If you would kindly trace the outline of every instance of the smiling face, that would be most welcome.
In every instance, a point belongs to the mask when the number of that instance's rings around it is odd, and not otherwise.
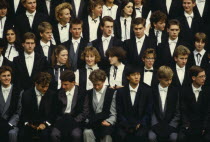
[[[1,85],[5,87],[6,88],[10,86],[11,82],[11,75],[10,71],[4,71],[6,72],[2,72],[0,76],[0,79]]]
[[[145,58],[143,60],[144,64],[145,62],[145,66],[147,69],[151,69],[153,67],[155,60],[154,54],[147,54]]]
[[[91,52],[87,52],[85,56],[85,61],[87,65],[91,67],[95,65],[96,64],[95,60],[96,56],[92,53]]]
[[[193,3],[192,0],[183,0],[182,5],[183,7],[185,12],[189,14],[191,14],[193,11],[193,9],[196,4],[197,3]]]
[[[60,14],[59,16],[60,20],[61,23],[65,24],[69,22],[70,22],[71,14],[70,15],[70,11],[67,7],[66,9],[63,9]]]

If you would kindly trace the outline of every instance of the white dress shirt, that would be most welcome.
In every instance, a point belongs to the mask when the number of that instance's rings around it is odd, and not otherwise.
[[[75,54],[77,52],[79,44],[80,44],[81,36],[80,38],[76,40],[72,38],[72,40],[74,52]]]
[[[166,4],[167,12],[169,13],[172,1],[173,0],[166,0]]]
[[[14,4],[14,10],[16,14],[16,12],[20,2],[20,0],[13,0]]]
[[[158,85],[159,91],[159,92],[161,100],[162,111],[164,111],[166,99],[168,90],[168,87],[163,88],[160,84]]]
[[[112,36],[106,37],[102,36],[103,47],[104,55],[105,55],[107,50]]]
[[[141,7],[135,7],[136,17],[136,18],[141,17],[142,17],[142,9],[143,5],[139,6]]]
[[[194,92],[196,101],[197,103],[200,91],[202,91],[202,87],[201,89],[202,86],[198,87],[200,88],[195,88],[192,83],[193,94]]]
[[[151,86],[153,74],[154,73],[149,71],[145,72],[145,70],[154,70],[153,69],[153,67],[149,69],[147,69],[145,66],[144,68],[144,78],[143,82],[150,86]]]
[[[50,9],[51,1],[49,0],[45,0],[48,13],[49,16],[50,14]]]
[[[4,59],[2,55],[0,55],[0,68],[2,66],[3,62]]]
[[[129,87],[131,100],[132,105],[134,105],[135,100],[137,91],[138,91],[139,85],[138,83],[138,86],[136,88],[132,88],[129,83]]]
[[[182,68],[180,68],[176,63],[176,69],[179,80],[181,85],[182,85],[184,79],[185,73],[185,66]]]
[[[69,32],[70,24],[68,23],[64,26],[59,23],[58,22],[58,27],[60,38],[61,43],[62,43],[69,40]]]
[[[96,91],[94,88],[96,96],[98,102],[100,102],[101,98],[102,95],[104,91],[106,86],[104,84],[102,88],[100,91]]]
[[[89,30],[89,35],[90,39],[89,42],[93,41],[93,40],[97,39],[97,33],[100,21],[100,18],[99,17],[95,19],[93,20],[92,17],[88,16]],[[97,21],[95,22],[94,20],[95,20]]]
[[[40,91],[39,92],[35,86],[35,91],[36,95],[38,108],[39,108],[41,101],[42,98],[44,94],[43,95]]]
[[[7,17],[5,16],[1,19],[0,20],[0,38],[3,38],[3,33],[6,20]]]
[[[116,17],[118,6],[114,4],[112,7],[108,7],[105,5],[103,5],[102,18],[105,16],[109,16],[113,18],[115,21]]]
[[[26,11],[26,15],[28,18],[30,26],[32,29],[33,22],[36,12],[35,10],[33,13],[28,13],[30,12]]]
[[[34,63],[35,53],[34,52],[30,54],[30,55],[25,52],[24,53],[26,65],[29,75],[30,77],[32,72],[32,71]]]
[[[10,83],[10,86],[6,88],[2,86],[1,87],[2,92],[3,96],[5,102],[7,102],[7,101],[11,88],[12,85]]]
[[[74,0],[75,9],[76,13],[76,17],[78,17],[79,8],[80,6],[81,0]]]
[[[206,1],[207,0],[196,0],[196,4],[200,15],[202,18],[203,14],[205,5]]]
[[[184,12],[184,14],[187,20],[189,28],[191,28],[192,22],[193,16],[194,18],[194,13],[193,12],[189,15],[188,13]]]
[[[114,85],[118,86],[122,86],[122,77],[125,66],[122,62],[118,67],[117,65],[116,76],[114,76],[115,68],[112,64],[112,66],[110,68],[109,83],[111,87],[116,86]]]
[[[161,40],[162,35],[162,31],[161,31],[154,29],[155,34],[157,38],[157,45],[162,42],[162,38]]]
[[[169,45],[170,49],[169,47],[170,51],[172,58],[176,47],[176,45],[178,40],[178,36],[175,40],[171,40],[170,38],[168,41]]]
[[[45,43],[40,40],[40,44],[42,47],[44,54],[47,58],[48,60],[48,54],[50,46],[50,41],[49,41],[46,43]]]
[[[5,52],[5,57],[12,62],[14,57],[20,56],[19,55],[19,54],[17,50],[15,49],[14,44],[8,44],[7,46],[7,50]]]
[[[131,16],[126,18],[124,17],[120,17],[121,29],[121,34],[122,38],[121,41],[123,41],[129,39],[130,39],[130,33],[131,23],[132,19]],[[126,21],[126,28],[125,25],[125,19]]]
[[[145,34],[144,36],[140,38],[140,39],[136,37],[136,41],[138,56],[140,53],[145,39]]]
[[[196,65],[196,66],[200,66],[201,64],[202,59],[206,51],[204,48],[203,50],[202,50],[199,52],[195,50],[193,52]],[[200,56],[197,56],[198,53],[200,53]]]
[[[71,90],[66,92],[67,100],[67,104],[66,108],[65,113],[70,113],[71,112],[71,108],[74,94],[75,90],[75,85]]]

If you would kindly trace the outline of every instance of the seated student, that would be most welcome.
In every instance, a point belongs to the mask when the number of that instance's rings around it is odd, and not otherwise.
[[[2,55],[2,53],[5,47],[5,45],[3,41],[4,40],[0,40],[0,67],[3,66],[8,66],[13,67],[13,66],[12,62],[7,59],[7,58]]]
[[[181,114],[182,112],[181,127],[179,137],[179,141],[182,142],[199,142],[197,141],[204,142],[208,142],[210,141],[209,136],[209,106],[208,108],[209,102],[209,88],[203,87],[204,84],[206,79],[206,75],[205,70],[198,66],[192,66],[189,71],[189,75],[192,80],[192,84],[190,86],[183,88],[182,92],[181,93]]]
[[[167,37],[167,32],[166,34],[165,27],[167,18],[166,14],[165,14],[162,12],[158,10],[158,11],[153,12],[150,18],[151,26],[150,30],[149,31],[149,37],[154,40],[157,46],[158,46],[158,44],[162,43]]]
[[[94,40],[96,40],[100,35],[100,30],[99,26],[101,19],[102,12],[103,0],[90,0],[89,3],[88,16],[82,21],[84,22],[83,27],[83,38],[88,41],[91,42]]]
[[[23,50],[22,51],[22,46],[21,46],[19,38],[17,33],[15,29],[13,28],[7,28],[9,29],[5,30],[5,35],[4,33],[5,41],[6,41],[5,44],[4,55],[6,58],[12,62],[13,62],[14,57],[16,57],[20,55]]]
[[[68,58],[68,51],[66,47],[62,45],[58,45],[53,52],[54,52],[52,56],[52,65],[49,69],[48,71],[52,76],[52,80],[50,84],[50,89],[54,90],[55,91],[56,91],[61,88],[61,82],[60,77],[61,73],[67,69],[71,68],[70,67],[69,61]]]
[[[118,15],[118,5],[114,4],[114,1],[116,0],[105,0],[105,2],[103,6],[102,17],[103,18],[105,16],[109,16],[113,18],[114,21]]]
[[[190,57],[189,62],[190,60],[190,65],[193,66],[191,65],[201,66],[203,68],[207,69],[209,65],[209,60],[207,51],[205,50],[207,39],[206,34],[204,33],[196,33],[195,35],[194,46],[195,48]]]
[[[78,86],[75,85],[75,76],[73,72],[69,70],[65,70],[61,75],[60,79],[61,79],[62,84],[62,88],[58,93],[58,100],[57,109],[58,107],[57,114],[57,119],[56,121],[53,129],[51,135],[52,142],[59,142],[65,140],[69,140],[72,142],[81,142],[82,140],[82,127],[81,127],[85,120],[88,114],[88,105],[87,96],[83,94]]]
[[[179,91],[181,91],[181,89],[190,85],[191,81],[189,77],[189,70],[188,72],[189,67],[187,63],[188,63],[188,58],[190,54],[190,50],[186,47],[182,45],[177,46],[174,52],[174,59],[176,63],[176,64],[171,66],[172,69],[174,73],[172,81],[172,83],[171,85],[177,88],[178,88]]]
[[[131,66],[128,70],[126,74],[126,78],[128,79],[129,83],[124,87],[117,90],[116,98],[117,104],[117,134],[116,141],[123,142],[128,142],[130,141],[135,142],[140,141],[145,142],[147,141],[148,129],[150,126],[151,106],[152,106],[151,102],[152,92],[150,88],[146,85],[145,84],[140,82],[140,77],[141,77],[139,68],[135,66]]]
[[[157,85],[153,87],[153,111],[151,121],[151,129],[149,132],[149,141],[152,142],[161,141],[165,141],[176,142],[177,138],[177,128],[179,125],[180,114],[179,107],[179,97],[178,90],[174,87],[170,85],[172,80],[173,74],[173,72],[170,67],[166,66],[162,66],[158,69],[157,73],[157,77],[160,83]]]
[[[156,58],[156,54],[155,49],[151,48],[147,48],[144,52],[142,59],[144,63],[144,67],[141,71],[140,74],[141,72],[141,82],[143,82],[148,85],[152,87],[158,83],[158,82],[156,74],[157,74],[157,70],[154,65],[155,63]]]
[[[51,41],[52,37],[52,27],[50,23],[46,22],[43,22],[39,24],[38,29],[38,30],[40,34],[41,40],[39,40],[35,49],[35,53],[36,52],[46,57],[49,64],[51,65],[51,60],[53,52],[55,47],[52,43]]]
[[[24,52],[19,55],[20,56],[15,57],[13,61],[14,67],[14,84],[17,85],[18,89],[23,90],[24,90],[28,89],[34,85],[33,79],[36,74],[42,71],[46,71],[48,67],[48,63],[47,62],[46,57],[43,56],[33,51],[36,45],[36,38],[34,34],[29,32],[28,32],[24,34],[23,38],[22,47],[23,45]]]
[[[102,37],[99,38],[93,41],[92,42],[92,46],[96,48],[100,54],[101,58],[101,61],[99,63],[100,68],[104,69],[108,69],[110,66],[108,59],[105,54],[108,49],[113,47],[114,46],[122,46],[122,42],[118,39],[117,38],[112,36],[113,32],[114,21],[111,17],[107,16],[106,16],[104,17],[103,17],[100,24],[100,28],[102,32]]]
[[[125,41],[124,44],[124,49],[126,50],[127,54],[127,62],[130,64],[138,65],[139,66],[143,66],[142,56],[143,56],[144,51],[148,48],[154,48],[156,46],[154,40],[150,39],[146,36],[144,32],[145,30],[145,26],[146,22],[145,19],[141,18],[137,18],[133,20],[132,25],[132,30],[134,31],[135,37]]]
[[[84,141],[85,142],[93,142],[97,141],[97,140],[101,142],[105,141],[108,142],[112,142],[112,138],[111,135],[113,134],[114,126],[114,125],[116,121],[116,115],[115,90],[110,88],[107,86],[105,86],[106,74],[103,70],[95,70],[90,74],[89,78],[93,84],[93,89],[87,91],[87,94],[89,102],[88,106],[89,108],[89,113],[86,122],[87,122],[83,133]]]
[[[127,84],[126,75],[126,71],[127,67],[121,62],[125,59],[126,55],[126,52],[120,47],[111,47],[113,48],[109,48],[106,52],[106,56],[110,59],[109,60],[111,66],[108,70],[107,72],[108,76],[109,84],[111,88],[115,89],[123,87]]]
[[[35,138],[39,137],[40,141],[43,142],[48,142],[49,140],[49,136],[51,128],[55,120],[55,105],[56,107],[55,93],[49,89],[48,90],[51,79],[51,75],[49,73],[43,72],[39,72],[41,73],[36,74],[35,79],[34,77],[35,86],[27,90],[22,94],[22,98],[21,103],[22,107],[20,119],[20,126],[19,137],[21,142],[30,142]]]
[[[3,66],[1,67],[0,68],[0,84],[1,82],[0,89],[0,125],[1,129],[0,130],[0,134],[1,142],[17,142],[18,128],[17,126],[19,121],[19,118],[21,110],[21,95],[11,83],[12,79],[12,69],[8,66]]]
[[[70,36],[70,31],[69,33],[70,26],[70,22],[69,24],[71,16],[71,15],[70,11],[72,10],[72,6],[69,3],[65,2],[63,3],[62,3],[57,6],[56,5],[55,11],[55,15],[56,19],[58,22],[58,24],[53,25],[53,34],[56,44],[57,45],[58,45],[64,42],[69,40]]]
[[[72,33],[72,38],[71,38],[67,41],[62,44],[68,49],[69,55],[69,62],[71,65],[70,69],[73,71],[75,71],[79,68],[80,68],[84,67],[84,63],[82,62],[80,58],[82,53],[84,49],[87,45],[88,41],[85,41],[84,38],[81,37],[81,32],[82,34],[83,28],[82,30],[83,22],[81,20],[77,19],[73,19],[72,21],[71,19],[70,29],[71,35]]]

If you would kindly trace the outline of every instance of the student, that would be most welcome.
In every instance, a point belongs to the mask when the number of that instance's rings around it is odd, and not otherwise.
[[[53,52],[55,48],[55,47],[52,43],[51,38],[52,40],[52,25],[50,23],[46,22],[43,22],[39,24],[38,29],[38,30],[40,34],[41,40],[39,40],[35,49],[36,52],[46,57],[49,64],[51,65],[51,60]]]
[[[116,0],[105,0],[105,2],[103,6],[102,17],[103,18],[105,16],[109,16],[113,18],[114,21],[118,15],[118,10],[119,12],[118,7],[118,5],[114,4],[114,1]]]
[[[23,37],[23,41],[22,45],[24,50],[25,51],[18,56],[13,59],[14,67],[14,84],[17,85],[18,89],[23,90],[24,90],[28,89],[34,85],[33,79],[36,74],[42,71],[46,71],[48,67],[48,63],[47,62],[46,57],[34,52],[34,49],[36,45],[36,38],[34,34],[29,32],[26,32]]]
[[[35,86],[27,90],[23,93],[21,103],[22,107],[20,119],[20,126],[19,137],[21,142],[27,142],[32,141],[33,137],[38,136],[42,142],[48,142],[49,140],[50,131],[51,127],[54,123],[55,119],[55,110],[56,102],[55,97],[56,93],[48,89],[51,79],[51,75],[48,73],[44,72],[40,72],[34,77]]]
[[[58,102],[57,106],[58,110],[55,124],[53,129],[51,135],[52,142],[59,142],[65,140],[65,141],[69,140],[72,142],[81,142],[82,140],[82,125],[84,122],[88,114],[88,105],[87,96],[82,93],[79,87],[75,85],[75,76],[73,72],[69,70],[65,70],[61,75],[62,88],[58,93]]]
[[[1,66],[0,69],[0,84],[1,82],[0,89],[0,128],[1,126],[0,133],[1,141],[4,142],[17,142],[18,129],[17,125],[18,127],[19,118],[21,110],[21,95],[19,91],[15,88],[11,82],[12,80],[12,71],[11,67],[7,66]]]
[[[146,85],[141,83],[140,81],[140,77],[141,77],[139,68],[135,66],[131,66],[128,70],[126,74],[126,78],[128,79],[129,83],[124,87],[117,90],[116,98],[117,102],[117,122],[116,141],[124,142],[133,141],[131,142],[136,142],[140,141],[145,142],[147,141],[148,129],[150,126],[151,106],[152,106],[151,101],[152,92],[150,88]]]
[[[56,19],[58,22],[59,23],[52,26],[54,26],[53,29],[53,34],[55,39],[56,45],[58,45],[65,42],[66,41],[68,41],[70,37],[69,28],[70,30],[70,25],[69,21],[70,22],[72,6],[69,3],[65,2],[63,3],[62,3],[57,6],[56,5],[55,11],[55,15]]]
[[[157,73],[157,77],[160,83],[157,85],[153,87],[153,111],[151,121],[151,130],[149,131],[149,135],[148,137],[150,142],[163,141],[165,141],[176,142],[179,123],[180,116],[179,107],[179,100],[178,91],[177,89],[170,85],[172,80],[173,74],[173,72],[170,67],[166,66],[162,66],[158,69]]]
[[[104,141],[108,142],[112,142],[112,138],[111,135],[113,134],[114,126],[114,125],[116,121],[116,115],[115,90],[107,87],[106,85],[105,87],[106,74],[104,71],[97,69],[99,70],[95,70],[90,74],[89,78],[93,84],[93,89],[87,91],[86,93],[88,97],[89,103],[88,102],[89,113],[87,119],[85,128],[83,133],[84,141],[85,142],[93,142],[98,140],[102,142]]]

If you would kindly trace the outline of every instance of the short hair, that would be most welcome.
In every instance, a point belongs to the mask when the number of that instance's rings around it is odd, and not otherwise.
[[[104,3],[103,0],[90,0],[89,3],[89,7],[88,8],[89,14],[92,14],[92,10],[99,5],[103,6]]]
[[[47,30],[52,30],[52,25],[48,22],[43,22],[39,24],[38,27],[38,31],[41,33],[43,33]]]
[[[199,66],[192,66],[189,70],[189,75],[191,79],[193,76],[197,77],[199,73],[205,71],[204,69]]]
[[[36,74],[34,78],[34,82],[38,84],[45,85],[49,85],[51,81],[52,77],[48,72],[40,72]]]
[[[70,28],[72,28],[72,25],[81,25],[82,26],[83,25],[83,21],[77,18],[71,20]]]
[[[116,56],[118,59],[118,61],[122,62],[123,60],[124,58],[125,60],[126,55],[126,51],[121,47],[111,47],[113,48],[109,48],[106,52],[106,56],[108,57],[112,57]]]
[[[0,9],[8,9],[9,5],[8,7],[8,3],[4,0],[1,0],[0,5]]]
[[[207,39],[207,37],[205,33],[199,32],[195,34],[195,43],[197,41],[198,42],[202,41],[202,42],[206,43]]]
[[[175,25],[177,25],[180,29],[180,24],[179,20],[176,19],[172,19],[168,21],[167,28],[170,28],[170,26]]]
[[[179,45],[179,46],[175,48],[174,55],[174,57],[178,57],[180,55],[184,56],[187,55],[189,56],[190,54],[190,50],[186,47],[182,45]]]
[[[106,78],[106,74],[105,71],[101,70],[102,69],[99,69],[92,71],[89,77],[90,81],[93,83],[99,81],[105,82]]]
[[[132,22],[132,28],[134,28],[134,26],[142,24],[145,28],[146,22],[147,21],[143,18],[137,17],[139,18],[135,18]]]
[[[127,70],[125,74],[127,75],[125,76],[130,76],[130,74],[136,73],[140,73],[141,71],[140,67],[132,64],[131,65],[127,65]]]
[[[72,7],[70,3],[66,2],[63,2],[65,3],[62,3],[56,6],[55,11],[55,16],[57,21],[60,21],[60,17],[59,17],[61,13],[64,9],[69,9],[70,12],[72,9]]]
[[[145,59],[148,54],[153,54],[154,58],[156,58],[156,53],[155,49],[151,48],[147,48],[144,52],[142,58]]]
[[[195,4],[196,0],[191,0],[193,4],[194,2]],[[184,0],[182,0],[182,1],[183,1]]]
[[[81,60],[85,61],[85,57],[87,54],[91,54],[95,55],[95,62],[98,63],[101,59],[101,57],[98,51],[95,47],[91,46],[89,46],[85,47],[85,48],[81,55]]]
[[[9,71],[12,76],[12,68],[9,66],[1,66],[0,69],[0,75],[5,72],[8,71]]]
[[[60,78],[61,81],[64,81],[75,82],[75,75],[73,71],[69,70],[66,70],[62,72]]]
[[[154,27],[153,23],[156,23],[160,21],[166,21],[167,17],[165,13],[164,13],[159,10],[154,12],[153,12],[150,18],[151,26]]]
[[[167,66],[162,66],[158,69],[157,74],[158,79],[166,79],[164,78],[168,79],[172,79],[173,75],[173,72],[171,68]]]
[[[104,16],[101,21],[100,24],[101,27],[104,27],[106,21],[107,23],[107,21],[110,22],[114,23],[114,21],[112,17],[108,16]]]
[[[26,32],[23,36],[23,40],[22,43],[23,43],[28,39],[33,39],[34,41],[35,42],[36,42],[36,38],[35,34],[30,32]]]

